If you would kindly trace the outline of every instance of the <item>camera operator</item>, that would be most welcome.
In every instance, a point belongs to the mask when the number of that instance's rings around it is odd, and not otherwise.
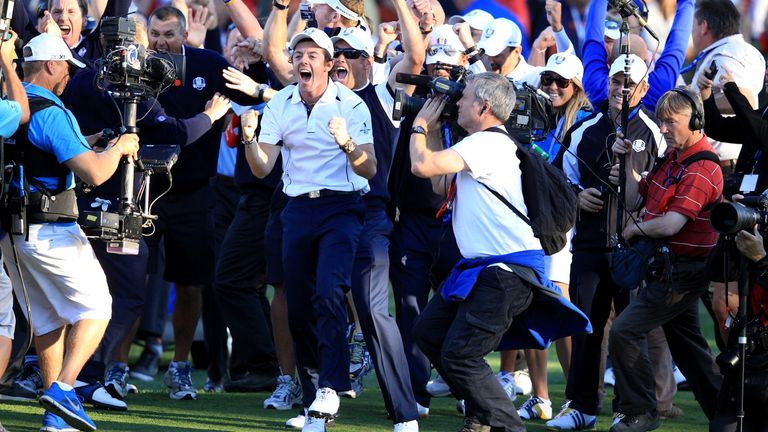
[[[628,224],[621,235],[630,244],[640,238],[658,239],[660,244],[645,276],[645,284],[627,308],[614,319],[609,338],[609,349],[615,374],[618,409],[625,417],[611,428],[612,432],[651,430],[658,427],[660,419],[657,411],[653,368],[647,353],[647,333],[657,327],[662,326],[674,361],[686,377],[702,410],[709,419],[713,418],[721,379],[706,340],[701,333],[698,317],[698,300],[708,287],[706,259],[719,237],[709,222],[710,207],[720,200],[722,189],[722,171],[715,160],[701,159],[702,153],[708,153],[716,160],[714,151],[703,131],[701,101],[696,94],[685,88],[670,90],[659,99],[656,111],[668,148],[663,163],[640,180],[639,191],[645,202],[642,220]],[[632,148],[631,141],[618,139],[613,146],[613,154],[630,154]],[[612,178],[618,177],[618,164],[612,172]],[[628,170],[627,176],[639,177]]]
[[[26,233],[6,237],[2,242],[3,254],[10,259],[16,253],[30,303],[37,350],[46,391],[39,400],[47,410],[43,418],[43,428],[64,429],[69,424],[83,430],[94,430],[95,426],[85,413],[72,387],[80,370],[98,345],[111,314],[111,300],[104,274],[83,232],[77,224],[77,208],[74,195],[74,174],[92,184],[101,184],[113,174],[123,156],[135,157],[138,150],[138,138],[134,135],[124,135],[110,142],[105,151],[95,152],[80,132],[75,119],[58,98],[68,83],[70,67],[85,67],[75,59],[62,39],[46,34],[34,38],[24,47],[25,61],[23,65],[28,96],[44,106],[31,116],[27,134],[19,134],[19,141],[29,141],[24,146],[27,158],[24,162],[26,175],[12,184],[11,193],[18,197],[22,190],[30,192],[26,210],[30,222]],[[18,296],[23,297],[22,287],[17,284]]]
[[[764,227],[756,226],[752,233],[742,230],[735,237],[736,245],[743,258],[749,259],[748,269],[750,276],[748,283],[750,284],[747,305],[740,305],[746,308],[746,320],[748,340],[747,358],[738,360],[745,362],[745,381],[743,431],[764,431],[768,429],[768,423],[764,411],[768,403],[768,389],[765,385],[768,371],[768,256],[765,248],[764,239],[760,231]],[[723,370],[724,376],[716,414],[710,425],[710,432],[729,432],[738,430],[736,426],[738,379],[737,368]],[[737,350],[736,338],[739,332],[732,332],[725,353],[735,354]]]
[[[446,104],[442,97],[432,97],[417,115],[410,136],[410,153],[413,174],[431,179],[435,190],[444,190],[450,182],[447,200],[452,206],[452,224],[463,259],[456,264],[439,293],[435,294],[418,319],[414,331],[416,341],[457,397],[464,400],[466,409],[463,431],[520,431],[525,429],[509,396],[483,358],[498,347],[504,334],[536,300],[533,289],[557,290],[544,273],[544,253],[530,226],[509,209],[508,205],[488,190],[493,190],[523,212],[527,212],[522,190],[520,163],[516,153],[518,147],[502,126],[512,111],[516,100],[513,84],[495,72],[469,75],[458,108],[458,125],[466,129],[468,136],[449,149],[441,150],[439,119]],[[563,316],[563,327],[571,328],[572,321]]]
[[[6,87],[9,99],[0,99],[0,140],[11,137],[19,126],[29,121],[29,108],[26,92],[17,74],[13,63],[14,47],[17,37],[12,31],[10,39],[0,42],[0,68],[2,72],[2,80]],[[12,349],[12,343],[15,327],[15,319],[13,311],[13,299],[11,282],[3,267],[2,253],[0,251],[0,378],[4,376]],[[5,237],[5,230],[0,225],[0,238]],[[2,218],[4,219],[6,210],[3,210]],[[0,430],[4,430],[1,423]],[[4,36],[1,31],[0,37]],[[0,145],[4,145],[1,141]]]

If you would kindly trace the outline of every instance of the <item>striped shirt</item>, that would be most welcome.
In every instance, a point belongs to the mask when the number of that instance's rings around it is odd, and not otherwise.
[[[640,193],[646,197],[646,210],[643,220],[650,220],[664,215],[668,212],[678,212],[689,219],[679,232],[666,239],[672,252],[677,256],[696,257],[706,257],[717,242],[718,234],[711,226],[709,207],[702,211],[721,196],[723,185],[723,178],[720,166],[713,161],[701,160],[688,164],[677,162],[683,161],[698,152],[707,151],[715,152],[705,137],[697,143],[681,152],[671,149],[667,152],[667,159],[656,172],[647,176],[640,184]]]

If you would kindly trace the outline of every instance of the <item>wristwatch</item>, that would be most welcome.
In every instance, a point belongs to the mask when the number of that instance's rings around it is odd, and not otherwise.
[[[356,149],[356,145],[352,139],[351,136],[344,145],[339,145],[339,147],[344,153],[348,154],[352,153]]]
[[[422,134],[426,136],[427,132],[425,128],[421,126],[413,126],[410,131],[411,134]]]

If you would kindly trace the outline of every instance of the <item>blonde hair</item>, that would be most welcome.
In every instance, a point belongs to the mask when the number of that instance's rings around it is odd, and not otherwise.
[[[574,88],[574,92],[571,98],[566,104],[565,108],[560,113],[563,119],[563,126],[560,130],[560,135],[555,138],[562,142],[566,133],[576,121],[576,117],[578,112],[583,109],[588,110],[592,110],[592,106],[584,91],[581,81],[576,76],[570,80]]]
[[[368,24],[367,20],[365,16],[365,0],[341,0],[340,3],[358,15],[359,20],[353,20],[346,17],[340,15],[340,23],[347,27],[355,27],[361,22],[366,25]]]

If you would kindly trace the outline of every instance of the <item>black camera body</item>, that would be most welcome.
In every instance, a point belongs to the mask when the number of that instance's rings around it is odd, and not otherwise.
[[[736,203],[728,202],[719,203],[712,207],[710,215],[710,220],[713,227],[716,231],[725,234],[735,234],[742,230],[751,231],[756,224],[763,233],[768,227],[768,196],[764,194],[755,196],[748,196]]]
[[[552,109],[550,101],[536,89],[526,83],[519,86],[510,79],[516,87],[516,101],[513,109],[508,119],[505,123],[505,127],[512,137],[522,144],[530,144],[543,141],[550,129],[550,116]]]
[[[134,213],[126,214],[98,211],[81,211],[78,222],[87,236],[93,238],[98,238],[106,243],[107,251],[109,253],[125,255],[137,255],[143,227],[144,219],[142,215]]]
[[[451,74],[449,78],[443,77],[432,78],[428,76],[398,73],[395,80],[401,83],[424,87],[435,94],[443,95],[446,99],[446,104],[440,116],[441,120],[456,120],[458,115],[458,108],[456,103],[462,96],[465,86],[463,81],[467,73],[466,69],[459,66],[451,69]],[[404,90],[397,88],[395,95],[395,101],[392,116],[392,120],[399,121],[405,116],[415,117],[425,104],[427,99],[406,94]]]
[[[144,47],[135,41],[136,25],[132,20],[121,17],[107,17],[101,21],[101,33],[105,49],[105,56],[98,61],[99,69],[96,80],[99,89],[139,95],[147,95],[157,93],[169,87],[183,85],[186,66],[184,55],[156,52],[147,52]]]

